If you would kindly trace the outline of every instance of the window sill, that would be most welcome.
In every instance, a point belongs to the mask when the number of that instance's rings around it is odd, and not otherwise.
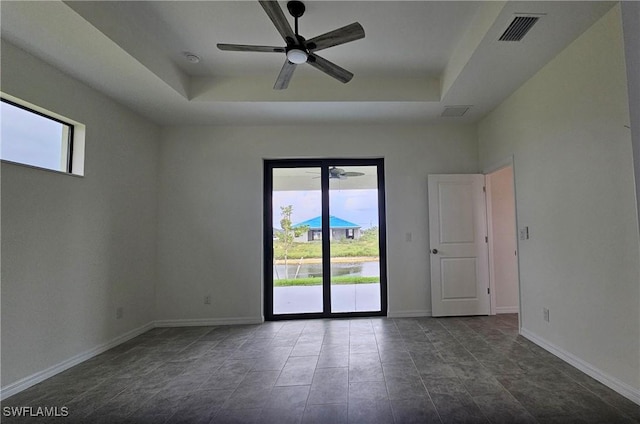
[[[69,176],[74,177],[83,178],[85,175],[81,175],[47,168],[40,167],[33,165],[26,164],[2,159],[0,162],[3,165],[11,165],[21,167],[28,168],[40,171],[43,171],[56,174]]]

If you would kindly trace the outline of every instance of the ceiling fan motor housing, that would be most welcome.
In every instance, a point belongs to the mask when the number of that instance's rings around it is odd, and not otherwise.
[[[305,11],[305,7],[304,4],[300,1],[296,0],[292,0],[287,3],[287,8],[289,12],[294,18],[297,18],[302,17]]]

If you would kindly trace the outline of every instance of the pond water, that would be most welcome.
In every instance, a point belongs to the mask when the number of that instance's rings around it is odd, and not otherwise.
[[[331,276],[337,276],[348,275],[355,276],[376,277],[380,276],[379,261],[373,261],[369,262],[345,263],[331,263]],[[290,264],[287,265],[288,271],[288,277],[293,279],[296,274],[298,278],[313,277],[318,277],[322,276],[322,263],[312,264],[300,264],[298,269],[298,263]],[[285,279],[285,265],[274,265],[273,275],[274,279]]]

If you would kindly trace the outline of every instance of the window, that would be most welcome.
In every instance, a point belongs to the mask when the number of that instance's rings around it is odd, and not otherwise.
[[[354,229],[352,228],[348,228],[350,229],[346,229],[346,238],[349,239],[354,239]]]
[[[0,135],[1,139],[0,154],[0,159],[11,162],[62,172],[82,175],[82,166],[77,159],[74,159],[75,125],[49,113],[38,111],[31,107],[5,98],[1,98],[0,108]]]

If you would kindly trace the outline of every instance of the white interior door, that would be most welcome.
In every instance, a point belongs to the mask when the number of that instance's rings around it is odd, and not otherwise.
[[[460,175],[429,175],[428,181],[431,282],[432,316],[488,315],[490,310],[488,262],[486,207],[484,189],[484,175],[468,174]]]

